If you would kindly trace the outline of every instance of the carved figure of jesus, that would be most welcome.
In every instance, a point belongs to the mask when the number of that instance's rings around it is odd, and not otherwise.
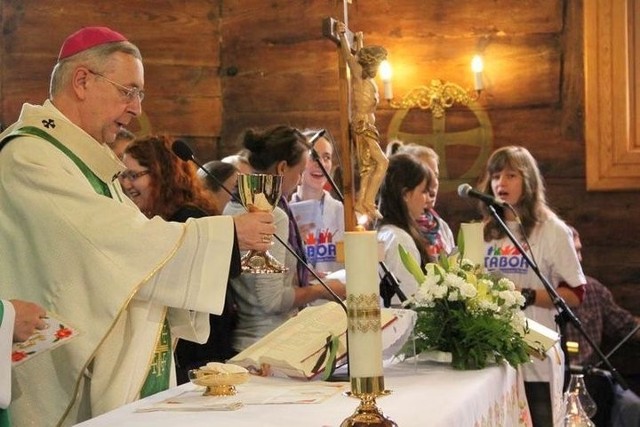
[[[336,28],[340,38],[341,51],[351,72],[352,106],[352,114],[351,127],[356,147],[356,154],[360,172],[360,188],[354,209],[362,215],[367,215],[372,219],[378,219],[382,217],[375,203],[375,198],[387,170],[388,160],[380,146],[380,136],[375,124],[375,111],[379,101],[378,88],[374,80],[380,63],[387,58],[387,52],[385,48],[376,45],[361,47],[357,39],[363,37],[359,32],[354,43],[356,47],[356,53],[352,54],[350,46],[345,34],[346,26],[338,21]]]

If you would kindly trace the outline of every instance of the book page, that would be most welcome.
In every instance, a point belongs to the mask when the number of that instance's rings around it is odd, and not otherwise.
[[[300,229],[302,235],[304,236],[308,230],[317,228],[322,222],[322,214],[319,200],[304,200],[306,201],[295,202],[291,202],[289,206]]]
[[[324,304],[306,308],[257,342],[234,357],[228,362],[240,364],[246,367],[244,363],[251,361],[253,367],[259,368],[261,363],[268,363],[274,367],[278,365],[300,366],[302,361],[323,350],[327,338],[331,335],[340,335],[346,332],[346,314],[340,305],[334,302],[328,302]],[[340,345],[339,354],[345,352],[346,346]],[[312,374],[308,371],[304,376]]]
[[[228,363],[234,363],[249,368],[260,369],[261,363],[269,364],[273,371],[290,376],[312,378],[317,372],[312,372],[319,358],[323,357],[327,339],[331,336],[340,336],[336,359],[343,358],[346,354],[346,340],[347,318],[343,308],[335,302],[327,302],[326,304],[304,308],[297,316],[290,319],[260,340],[231,359]],[[381,321],[384,327],[389,324],[396,318],[393,312],[386,310],[381,310]],[[318,372],[324,369],[322,364]]]

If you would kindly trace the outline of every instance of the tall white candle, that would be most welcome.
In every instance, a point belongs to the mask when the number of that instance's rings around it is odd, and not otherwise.
[[[472,223],[461,223],[461,230],[464,242],[464,258],[471,260],[471,261],[484,267],[485,244],[483,234],[483,224],[480,222],[476,222]]]
[[[472,60],[472,70],[474,74],[474,87],[476,91],[480,91],[484,89],[483,78],[483,70],[484,66],[482,58],[480,55],[475,55]]]
[[[346,232],[344,238],[347,300],[349,333],[348,332],[349,354],[349,366],[351,378],[379,377],[383,375],[382,360],[382,345],[380,311],[379,280],[378,274],[377,233],[373,231]]]
[[[383,81],[384,91],[384,96],[386,100],[390,100],[393,99],[393,95],[392,84],[390,80],[385,80],[387,81]]]
[[[477,91],[483,90],[484,87],[482,79],[482,72],[475,72],[474,75],[474,89]]]

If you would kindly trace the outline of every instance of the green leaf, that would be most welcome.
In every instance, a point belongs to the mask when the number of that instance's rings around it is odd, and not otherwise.
[[[398,247],[399,254],[404,266],[408,271],[416,280],[419,285],[425,281],[425,276],[418,262],[414,259],[412,255],[407,252],[401,244],[399,244]]]
[[[464,259],[465,251],[464,236],[462,231],[462,227],[460,227],[457,237],[457,244],[460,255],[460,259]]]

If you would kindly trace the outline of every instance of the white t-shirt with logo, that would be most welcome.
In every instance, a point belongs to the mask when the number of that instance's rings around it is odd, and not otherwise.
[[[571,287],[577,287],[587,282],[576,254],[571,231],[566,224],[554,215],[535,227],[527,243],[523,237],[519,224],[514,221],[506,221],[507,226],[530,257],[533,253],[533,260],[537,265],[540,272],[555,289],[562,281]],[[489,241],[486,245],[484,262],[486,270],[497,272],[513,281],[518,288],[528,287],[535,289],[538,293],[546,291],[541,281],[506,235],[503,239]],[[523,365],[524,381],[550,382],[554,409],[554,418],[562,403],[562,376],[564,361],[563,354],[555,347],[546,354],[554,354],[542,361],[534,358],[532,363]],[[524,311],[526,316],[554,330],[558,329],[554,319],[558,310],[531,306]]]
[[[289,205],[300,230],[308,262],[317,272],[330,273],[344,268],[344,264],[337,261],[337,242],[342,242],[344,238],[344,207],[342,203],[331,196],[328,192],[324,191],[322,198],[318,200],[308,200],[300,201],[297,194],[293,195]]]

